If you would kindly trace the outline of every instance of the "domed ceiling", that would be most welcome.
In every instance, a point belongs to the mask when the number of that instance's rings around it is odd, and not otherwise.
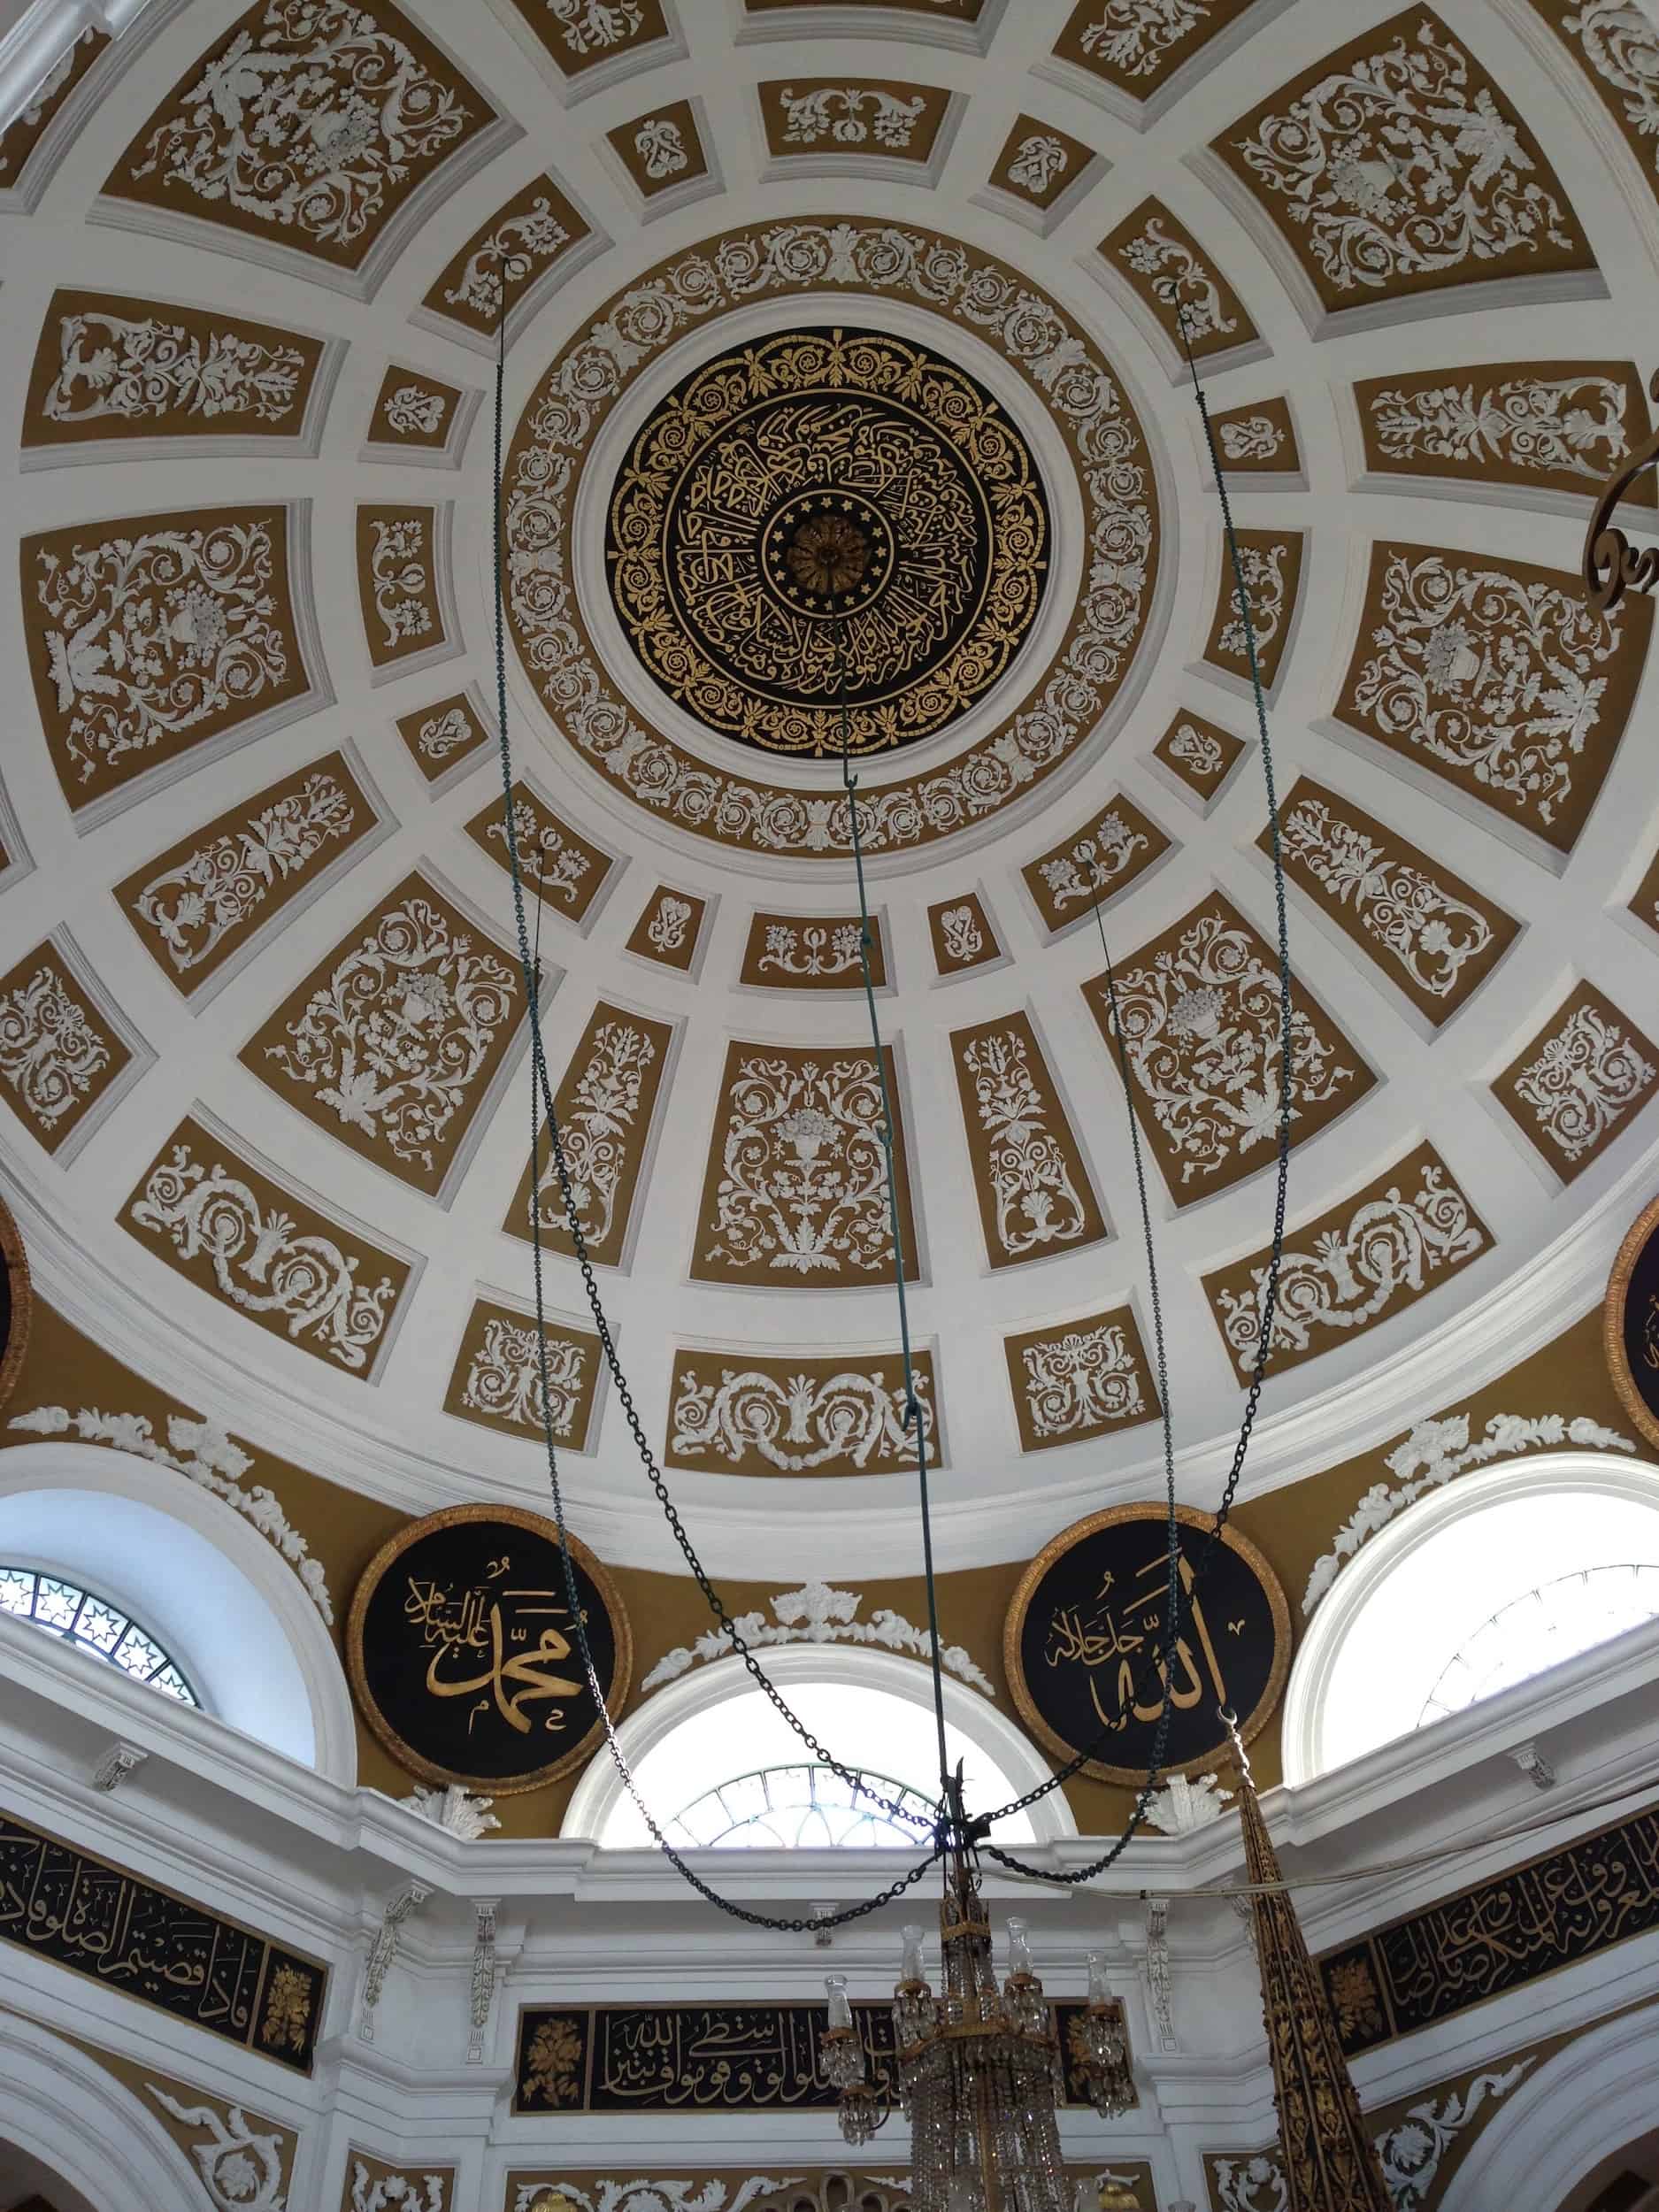
[[[0,183],[18,582],[0,601],[12,696],[0,766],[0,1083],[6,1170],[44,1294],[132,1366],[320,1471],[403,1507],[543,1493],[528,1220],[544,1224],[553,1412],[577,1526],[612,1562],[672,1558],[630,1433],[632,1411],[717,1569],[887,1572],[914,1545],[877,1081],[862,989],[844,745],[857,779],[882,1035],[900,1125],[900,1220],[947,1566],[1024,1556],[1067,1517],[1161,1479],[1151,1323],[1128,1128],[1090,890],[1099,881],[1157,1235],[1183,1496],[1214,1498],[1256,1348],[1278,1111],[1273,881],[1248,665],[1179,324],[1202,373],[1251,595],[1283,818],[1298,1072],[1283,1305],[1248,1489],[1308,1471],[1517,1358],[1591,1303],[1659,1150],[1659,775],[1648,744],[1650,605],[1587,608],[1576,571],[1599,483],[1650,432],[1644,373],[1659,357],[1659,38],[1630,0],[1447,0],[1393,13],[1369,0],[408,0],[150,1],[115,38],[48,6],[7,49]],[[514,832],[534,892],[544,1025],[581,1226],[634,1400],[608,1377],[557,1180],[532,1171],[526,1030],[497,749],[493,571],[498,480]],[[499,480],[491,442],[499,335],[505,403]]]

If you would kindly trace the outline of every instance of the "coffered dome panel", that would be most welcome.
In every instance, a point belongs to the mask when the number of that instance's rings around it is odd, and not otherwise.
[[[401,1509],[546,1494],[543,1395],[577,1528],[608,1561],[680,1564],[641,1470],[634,1420],[717,1572],[888,1573],[911,1535],[918,1420],[947,1567],[1025,1558],[1065,1522],[1160,1481],[1160,1375],[1136,1173],[1151,1211],[1181,1496],[1214,1500],[1263,1328],[1280,1071],[1272,841],[1245,632],[1185,349],[1193,349],[1238,537],[1267,705],[1292,949],[1294,1099],[1284,1285],[1244,1494],[1389,1435],[1586,1311],[1659,1163],[1659,777],[1644,742],[1653,610],[1639,594],[1598,614],[1578,572],[1597,488],[1649,434],[1659,331],[1652,43],[1566,0],[1457,0],[1399,12],[1357,0],[151,0],[112,38],[51,5],[48,79],[0,80],[15,579],[0,608],[12,695],[0,782],[0,1166],[47,1302],[184,1405]],[[841,739],[834,593],[900,1197],[889,1210]],[[516,844],[563,1165],[535,1108],[510,848]],[[907,1405],[893,1282],[895,1214],[918,1389]]]

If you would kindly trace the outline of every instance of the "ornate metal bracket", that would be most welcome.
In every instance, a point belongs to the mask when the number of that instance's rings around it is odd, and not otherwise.
[[[1633,550],[1625,534],[1609,519],[1631,483],[1659,458],[1659,430],[1655,430],[1642,444],[1632,451],[1603,486],[1588,525],[1584,547],[1583,576],[1587,601],[1596,611],[1605,613],[1616,606],[1627,590],[1650,591],[1659,580],[1659,547]],[[1649,385],[1649,398],[1659,403],[1659,374],[1657,371]]]

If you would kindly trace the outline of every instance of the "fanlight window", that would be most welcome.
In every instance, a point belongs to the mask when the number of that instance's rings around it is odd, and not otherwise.
[[[854,1770],[852,1787],[829,1765],[807,1762],[764,1768],[726,1781],[702,1793],[664,1826],[665,1834],[682,1848],[914,1848],[931,1840],[936,1814],[933,1803],[920,1793],[885,1775]]]
[[[1463,1709],[1659,1617],[1659,1566],[1624,1563],[1594,1567],[1550,1580],[1502,1605],[1475,1631],[1443,1670],[1422,1709],[1419,1727]]]
[[[170,1655],[120,1607],[62,1578],[21,1567],[0,1564],[0,1610],[92,1654],[182,1704],[198,1708],[201,1701],[193,1686]]]

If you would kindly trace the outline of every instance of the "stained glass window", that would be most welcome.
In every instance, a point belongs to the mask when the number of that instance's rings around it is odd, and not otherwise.
[[[1659,1616],[1659,1567],[1627,1563],[1599,1565],[1556,1578],[1505,1602],[1470,1635],[1441,1672],[1425,1703],[1417,1725],[1421,1726],[1471,1706]]]
[[[664,1826],[665,1834],[681,1848],[913,1848],[930,1845],[936,1812],[932,1801],[917,1791],[880,1774],[853,1770],[853,1788],[827,1765],[805,1762],[766,1768],[729,1779],[699,1795]]]
[[[201,1701],[190,1682],[171,1655],[120,1607],[60,1577],[19,1566],[0,1564],[0,1610],[91,1653],[184,1705],[199,1706]]]

